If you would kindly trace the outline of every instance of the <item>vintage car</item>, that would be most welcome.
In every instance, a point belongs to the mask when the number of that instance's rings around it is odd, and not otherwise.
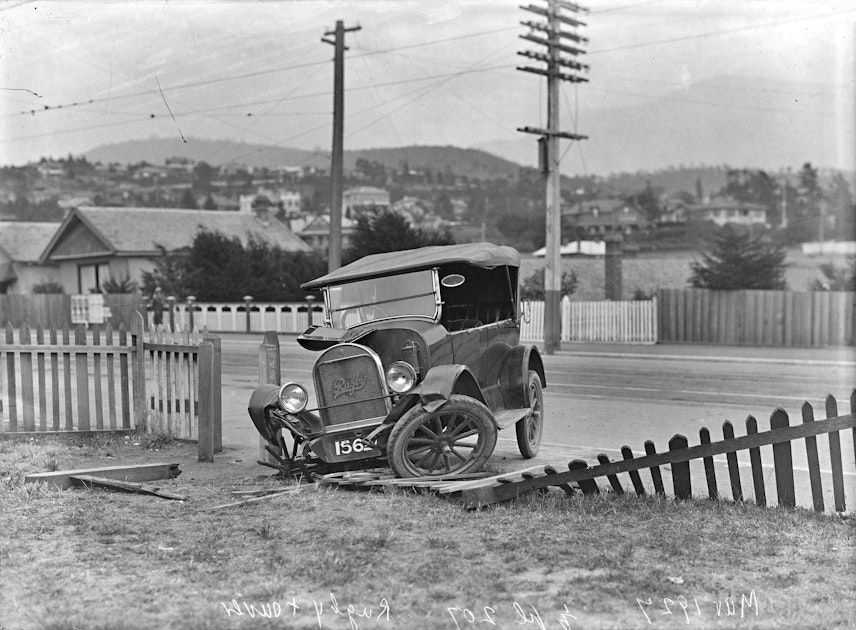
[[[521,307],[518,298],[519,254],[513,248],[486,243],[428,247],[368,256],[303,285],[302,289],[323,291],[326,318],[322,326],[311,326],[296,339],[303,348],[320,353],[313,367],[314,408],[309,409],[310,393],[306,384],[262,385],[252,393],[248,414],[284,471],[325,473],[388,464],[399,477],[455,475],[478,470],[495,449],[498,431],[514,424],[520,453],[528,459],[537,454],[543,430],[543,388],[547,385],[541,356],[534,346],[520,344]]]

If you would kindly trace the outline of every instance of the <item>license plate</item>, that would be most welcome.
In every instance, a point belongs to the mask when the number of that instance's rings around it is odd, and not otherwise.
[[[361,438],[353,438],[351,439],[341,440],[334,442],[335,453],[337,456],[348,455],[353,453],[376,452],[376,449],[364,445]]]

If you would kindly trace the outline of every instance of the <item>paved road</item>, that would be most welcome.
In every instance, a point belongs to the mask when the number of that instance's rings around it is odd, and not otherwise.
[[[548,416],[542,451],[535,461],[520,459],[512,431],[501,432],[495,460],[507,468],[520,468],[540,462],[563,466],[576,456],[591,460],[601,451],[614,459],[625,444],[641,455],[645,440],[653,440],[660,451],[677,432],[687,436],[691,445],[699,443],[698,430],[706,425],[714,441],[722,437],[721,425],[726,419],[734,423],[736,435],[745,435],[745,417],[754,415],[761,431],[769,427],[769,414],[778,407],[785,409],[794,424],[801,422],[801,406],[806,400],[813,405],[817,419],[825,417],[824,397],[831,392],[839,402],[839,412],[849,412],[849,395],[856,382],[856,352],[852,349],[772,349],[705,346],[566,345],[559,353],[545,358],[548,383],[544,398]],[[258,335],[231,335],[223,337],[224,441],[245,451],[242,456],[250,457],[258,442],[244,410],[249,393],[258,380]],[[315,355],[301,349],[291,336],[281,335],[283,378],[308,384]],[[846,472],[848,507],[856,506],[856,473],[852,438],[844,434],[841,441]],[[794,456],[798,479],[797,499],[800,504],[811,505],[807,481],[800,481],[806,465],[803,445],[795,445]],[[828,470],[829,455],[826,437],[818,438],[822,469]],[[727,490],[725,456],[717,459],[720,490]],[[744,492],[751,495],[747,453],[744,465]],[[768,471],[772,471],[772,450],[761,449]],[[694,470],[694,487],[703,488],[703,470]],[[775,484],[768,473],[767,495],[775,497]],[[831,504],[831,477],[826,478],[827,504]]]

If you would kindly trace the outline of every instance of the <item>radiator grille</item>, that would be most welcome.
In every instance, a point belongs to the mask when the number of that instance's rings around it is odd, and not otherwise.
[[[321,408],[321,418],[325,425],[338,424],[386,416],[388,410],[382,378],[374,357],[364,352],[356,355],[319,361],[315,369],[316,388]]]

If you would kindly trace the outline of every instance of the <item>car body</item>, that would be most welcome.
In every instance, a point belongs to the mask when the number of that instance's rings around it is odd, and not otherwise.
[[[531,458],[538,452],[543,426],[543,389],[546,385],[543,363],[537,348],[520,343],[518,287],[519,255],[513,248],[486,243],[428,247],[368,256],[301,286],[307,290],[319,289],[324,293],[325,324],[311,327],[297,338],[302,348],[319,353],[313,369],[315,408],[306,409],[310,395],[305,384],[262,385],[252,393],[249,408],[251,418],[283,469],[333,471],[388,463],[399,477],[454,475],[478,470],[495,449],[497,431],[515,425],[522,456]]]

